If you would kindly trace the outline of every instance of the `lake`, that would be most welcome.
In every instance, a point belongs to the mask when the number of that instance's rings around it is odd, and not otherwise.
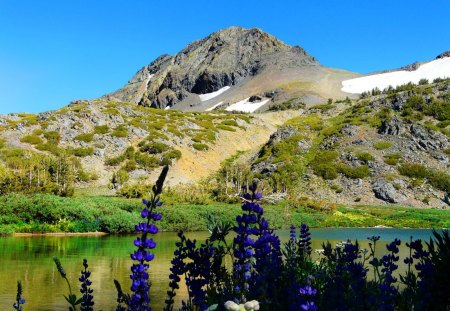
[[[133,264],[128,254],[135,248],[133,244],[134,235],[108,235],[104,236],[62,236],[0,237],[0,310],[11,310],[15,298],[17,280],[21,280],[24,287],[25,309],[38,311],[49,310],[68,310],[68,307],[62,295],[67,293],[67,285],[58,273],[52,259],[53,255],[59,257],[71,283],[72,288],[79,288],[78,280],[82,266],[82,259],[87,257],[92,276],[93,286],[95,297],[95,310],[112,310],[116,304],[116,292],[113,282],[114,278],[119,280],[125,292],[129,292],[129,267]],[[428,240],[431,235],[431,230],[424,229],[352,228],[342,228],[330,229],[312,229],[312,249],[322,248],[321,244],[328,240],[334,244],[343,240],[351,239],[360,241],[361,246],[368,248],[367,236],[379,235],[381,239],[378,244],[377,251],[379,258],[385,251],[385,244],[398,237],[403,241],[399,252],[402,260],[406,255],[406,248],[404,243],[409,241],[410,236],[424,240]],[[154,310],[161,310],[165,299],[168,286],[168,274],[177,236],[175,232],[160,232],[154,237],[157,244],[155,251],[156,256],[150,265],[150,273],[152,281],[151,297]],[[189,232],[187,236],[201,241],[208,237],[208,232]],[[289,231],[278,231],[280,237],[284,242],[289,238]],[[186,295],[186,290],[181,289],[181,295]]]

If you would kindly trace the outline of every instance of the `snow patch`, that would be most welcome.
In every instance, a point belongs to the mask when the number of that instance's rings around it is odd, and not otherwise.
[[[215,109],[217,107],[223,103],[223,101],[220,102],[209,108],[204,111],[211,111]]]
[[[390,86],[390,85],[394,87],[411,82],[417,84],[422,79],[427,79],[431,82],[437,78],[445,78],[450,77],[450,57],[438,59],[422,65],[415,71],[397,71],[367,76],[343,81],[341,90],[348,93],[360,93],[371,90],[375,88],[382,90]]]
[[[270,101],[272,99],[267,99],[260,102],[252,103],[254,102],[249,102],[250,97],[243,100],[231,105],[225,109],[228,111],[235,111],[246,112],[251,113],[255,111],[266,104],[266,103]]]
[[[216,97],[226,91],[230,88],[230,86],[226,86],[214,92],[203,94],[197,95],[199,96],[201,101],[205,101],[213,98]]]
[[[163,109],[166,110],[172,109],[171,108],[171,106],[167,106]]]
[[[148,87],[149,84],[151,79],[155,74],[149,74],[148,78],[147,76],[146,86]]]

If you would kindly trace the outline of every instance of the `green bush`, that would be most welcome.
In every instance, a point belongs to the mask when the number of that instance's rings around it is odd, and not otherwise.
[[[41,138],[39,136],[35,135],[25,135],[27,136],[23,136],[20,141],[26,143],[34,145],[42,144],[43,142]]]
[[[373,144],[374,148],[378,150],[382,150],[387,149],[391,147],[392,147],[393,144],[391,142],[385,141],[379,141],[374,143]]]
[[[38,150],[51,152],[52,154],[57,155],[60,153],[60,150],[57,145],[49,143],[41,143],[35,146]]]
[[[194,149],[198,150],[199,151],[205,151],[209,149],[209,146],[205,144],[201,143],[193,143],[192,145]]]
[[[109,127],[107,125],[103,125],[101,126],[96,126],[94,129],[94,133],[97,134],[107,134],[109,131]]]
[[[413,178],[426,178],[429,174],[429,173],[428,169],[424,166],[420,164],[414,163],[406,163],[401,165],[398,169],[400,173],[400,174]]]
[[[60,134],[58,132],[54,131],[50,131],[48,132],[44,132],[43,134],[45,138],[46,138],[48,143],[56,145],[59,143],[60,139]]]
[[[150,154],[159,154],[169,150],[169,146],[163,143],[159,142],[147,142],[149,143],[145,143],[140,147],[140,151],[142,152],[146,152]]]
[[[384,161],[386,164],[394,166],[398,164],[399,160],[402,158],[400,154],[398,153],[394,153],[396,154],[389,154],[384,156]]]
[[[449,191],[450,187],[450,174],[432,169],[430,169],[420,164],[414,163],[406,163],[399,167],[399,172],[403,175],[413,178],[425,179],[434,187],[443,191]]]
[[[366,163],[370,161],[373,161],[374,159],[374,158],[371,154],[367,152],[362,152],[364,153],[358,153],[357,156],[358,160],[362,161]]]
[[[71,151],[72,154],[78,157],[84,157],[92,155],[94,153],[94,149],[93,147],[89,147],[85,148],[79,147],[81,148],[73,148]]]
[[[324,111],[329,110],[335,108],[336,108],[336,106],[332,104],[328,103],[329,104],[322,104],[313,106],[308,109],[314,110],[312,109],[316,109]]]
[[[128,133],[128,130],[126,126],[124,125],[119,125],[112,131],[111,136],[118,137],[127,137]]]
[[[225,125],[221,124],[220,124],[215,127],[218,129],[219,129],[227,131],[235,132],[236,130],[236,129],[230,126]]]
[[[337,151],[322,150],[316,153],[314,160],[310,164],[310,166],[313,170],[316,175],[329,180],[335,179],[338,175],[335,162],[339,155]]]
[[[116,157],[110,158],[105,160],[105,164],[109,166],[116,166],[120,164],[125,160],[125,156],[123,155],[121,155]]]
[[[92,133],[85,133],[77,135],[74,139],[80,141],[87,142],[91,142],[93,139],[94,134]]]
[[[135,156],[135,160],[138,165],[143,168],[149,170],[151,170],[161,165],[160,160],[154,156],[144,153],[136,153]]]
[[[442,121],[450,120],[450,102],[438,101],[440,100],[433,99],[429,104],[424,107],[423,112],[427,115],[432,116],[437,119],[437,120]]]
[[[338,171],[343,174],[347,177],[355,179],[368,177],[370,172],[370,170],[368,166],[367,165],[363,165],[355,167],[352,167],[348,165],[339,162],[338,167]]]

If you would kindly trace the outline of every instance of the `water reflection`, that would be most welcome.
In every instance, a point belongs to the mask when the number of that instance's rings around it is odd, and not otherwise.
[[[124,290],[129,291],[129,268],[132,262],[128,255],[133,248],[134,235],[123,236],[110,235],[106,236],[84,236],[76,237],[72,236],[6,237],[0,237],[0,310],[11,309],[15,297],[16,281],[21,279],[24,289],[24,296],[27,301],[25,306],[27,310],[68,310],[62,295],[66,293],[66,284],[60,277],[52,260],[53,255],[60,258],[73,288],[78,288],[77,281],[82,268],[82,258],[88,258],[95,294],[96,309],[110,310],[114,309],[116,294],[113,282],[114,278],[120,281]],[[403,229],[356,229],[318,229],[312,230],[312,247],[316,249],[321,248],[324,241],[328,240],[333,244],[348,239],[358,239],[362,247],[368,248],[367,237],[380,234],[381,238],[377,250],[379,256],[385,253],[385,244],[396,237],[401,239],[400,255],[403,259],[407,254],[407,250],[404,245],[411,235],[418,238],[427,240],[431,235],[431,230]],[[155,239],[157,243],[155,259],[150,263],[150,269],[152,284],[151,294],[152,304],[155,310],[160,310],[168,288],[168,277],[170,264],[177,239],[176,233],[162,232],[156,235]],[[209,235],[205,232],[187,233],[190,238],[204,240]],[[287,240],[289,236],[289,231],[279,231],[282,240]],[[186,294],[185,289],[180,295]]]

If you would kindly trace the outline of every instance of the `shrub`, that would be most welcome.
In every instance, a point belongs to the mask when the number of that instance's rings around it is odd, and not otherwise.
[[[391,147],[392,147],[393,144],[391,142],[385,141],[379,141],[374,143],[373,144],[374,148],[378,150],[382,150],[387,149]]]
[[[329,110],[337,107],[331,103],[327,103],[329,104],[322,104],[313,106],[308,109],[314,110],[312,109],[316,109],[324,111]]]
[[[87,142],[91,142],[93,139],[94,134],[92,133],[85,133],[77,135],[74,139],[80,141]]]
[[[420,164],[414,163],[406,163],[399,167],[399,172],[403,175],[413,178],[427,179],[430,184],[434,187],[443,191],[449,191],[450,187],[450,175],[444,172],[439,171],[428,168]]]
[[[127,137],[128,133],[128,130],[126,126],[124,125],[119,125],[112,131],[111,136],[118,137]]]
[[[158,158],[155,157],[155,156],[144,153],[136,153],[135,156],[135,160],[138,165],[143,168],[149,170],[151,170],[157,167],[161,164]]]
[[[348,165],[339,162],[338,167],[338,171],[343,174],[347,177],[355,179],[368,177],[370,172],[370,170],[368,166],[367,165],[363,165],[355,167],[352,167]]]
[[[384,156],[384,161],[385,163],[393,166],[397,165],[399,161],[402,157],[401,156],[399,153],[394,153],[396,154],[389,154]]]
[[[358,160],[362,161],[366,163],[370,161],[373,161],[374,159],[374,158],[371,154],[367,152],[362,152],[364,153],[358,153],[357,156]]]
[[[121,155],[116,157],[110,158],[105,160],[105,164],[109,166],[116,166],[123,162],[125,160],[125,156],[123,155]]]
[[[236,129],[230,126],[225,125],[221,124],[220,124],[215,127],[218,129],[219,129],[227,131],[235,132],[236,130]]]
[[[101,126],[96,126],[94,129],[94,133],[97,134],[107,134],[109,131],[109,127],[107,125],[103,125]]]
[[[420,79],[418,83],[420,85],[424,85],[429,84],[429,83],[428,79],[422,78],[424,79]]]
[[[195,150],[201,151],[205,151],[209,149],[209,146],[205,144],[201,143],[193,143],[192,145]]]
[[[321,176],[322,178],[331,180],[336,178],[338,176],[336,166],[334,162],[337,160],[339,153],[335,151],[324,150],[316,153],[314,160],[310,164],[310,165],[314,172],[317,176]]]
[[[59,143],[60,139],[60,134],[58,132],[54,131],[50,131],[48,132],[44,132],[43,134],[45,138],[46,138],[48,143],[56,145]]]
[[[440,100],[433,99],[429,104],[424,107],[423,112],[427,115],[432,116],[437,119],[437,120],[442,121],[450,120],[450,102],[438,101]]]
[[[41,138],[39,136],[35,135],[29,135],[22,137],[20,141],[26,143],[34,145],[42,144],[43,142]]]
[[[150,142],[144,144],[140,147],[140,151],[142,152],[146,152],[150,154],[159,154],[164,152],[168,150],[169,148],[169,146],[163,143],[159,142]]]
[[[424,166],[420,164],[414,163],[405,163],[398,168],[399,171],[402,175],[414,178],[426,178],[429,174],[428,169]]]
[[[83,147],[79,148],[75,148],[71,150],[71,153],[76,156],[79,157],[84,157],[92,155],[94,152],[94,148],[92,147],[82,148]]]
[[[119,113],[118,109],[114,108],[106,108],[105,110],[105,108],[101,111],[105,114],[116,115],[120,115],[120,111]]]

